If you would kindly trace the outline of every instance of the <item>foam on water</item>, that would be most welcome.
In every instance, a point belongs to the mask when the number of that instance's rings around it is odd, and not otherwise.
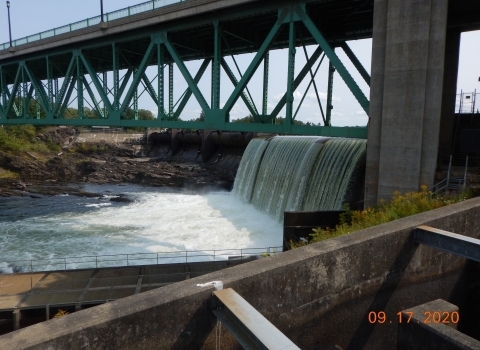
[[[114,189],[135,200],[132,204],[114,203],[104,199],[76,198],[70,195],[68,204],[61,205],[64,209],[49,215],[49,206],[44,206],[44,214],[24,217],[18,212],[19,219],[0,221],[0,261],[39,259],[72,256],[160,252],[192,250],[237,249],[252,247],[262,248],[282,245],[282,226],[266,214],[258,211],[250,205],[241,201],[228,192],[213,192],[202,194],[176,191],[171,189],[149,189],[128,186]],[[30,200],[28,205],[41,206],[43,203]],[[66,197],[49,197],[52,203]],[[0,208],[5,203],[0,201]],[[98,191],[98,186],[92,189]]]

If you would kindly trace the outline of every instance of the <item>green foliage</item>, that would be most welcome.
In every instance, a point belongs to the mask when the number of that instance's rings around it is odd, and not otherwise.
[[[431,192],[426,190],[426,186],[422,186],[422,191],[418,192],[410,192],[403,195],[396,191],[390,203],[381,202],[378,206],[364,210],[348,211],[340,217],[340,223],[333,229],[328,228],[326,229],[318,228],[314,229],[308,242],[303,242],[296,244],[292,242],[292,246],[297,247],[321,241],[385,223],[405,217],[417,214],[468,199],[469,195],[465,193],[454,195],[448,195],[434,198]]]
[[[25,151],[36,151],[44,153],[49,151],[48,145],[37,143],[34,138],[37,132],[37,128],[31,125],[7,125],[0,128],[0,150],[7,152],[15,153]]]
[[[251,115],[246,116],[246,117],[234,120],[232,120],[232,123],[254,123],[254,117]]]
[[[251,124],[249,123],[254,123],[254,118],[252,115],[248,115],[248,116],[234,120],[232,120],[232,123],[246,123]],[[306,123],[302,121],[297,120],[293,120],[293,125],[299,125],[316,126],[316,124],[309,122]],[[280,117],[275,118],[275,124],[280,125],[284,124],[285,118],[280,116]],[[317,126],[321,126],[320,122]]]
[[[277,253],[277,250],[274,248],[272,252],[273,253],[266,252],[260,253],[260,256],[264,257],[268,257],[274,255],[278,254]]]
[[[19,177],[19,174],[14,172],[12,172],[10,170],[6,171],[0,172],[0,179],[9,179],[7,180],[15,179]]]

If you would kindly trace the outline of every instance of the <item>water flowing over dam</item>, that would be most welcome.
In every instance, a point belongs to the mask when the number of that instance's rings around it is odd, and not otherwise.
[[[344,203],[354,205],[363,199],[363,188],[366,153],[366,140],[348,139],[338,139],[322,137],[290,137],[278,136],[269,139],[259,138],[252,140],[246,149],[238,170],[233,189],[234,195],[243,200],[252,204],[257,209],[267,213],[279,221],[283,221],[283,211],[301,211],[334,210],[342,209]]]

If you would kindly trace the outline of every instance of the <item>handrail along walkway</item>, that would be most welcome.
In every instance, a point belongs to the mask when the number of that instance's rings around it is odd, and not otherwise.
[[[45,31],[18,39],[12,41],[12,45],[13,47],[29,43],[54,36],[63,34],[85,28],[93,26],[99,25],[101,21],[101,15],[93,17]],[[155,10],[164,7],[186,1],[187,0],[152,0],[146,2],[111,12],[104,14],[104,18],[105,22],[109,22],[141,13]],[[0,50],[4,50],[10,48],[10,42],[0,44]]]

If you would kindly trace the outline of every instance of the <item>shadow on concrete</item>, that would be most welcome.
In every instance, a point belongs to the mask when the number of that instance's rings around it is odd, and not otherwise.
[[[391,267],[389,268],[387,276],[375,295],[368,309],[370,311],[381,311],[386,309],[389,302],[396,290],[402,278],[405,271],[417,249],[418,245],[413,242],[413,233],[404,244]],[[351,350],[364,349],[375,329],[375,325],[372,325],[368,320],[367,314],[362,319],[359,325],[349,343],[346,349]]]
[[[458,283],[450,298],[452,304],[459,306],[460,316],[460,321],[458,327],[459,331],[471,337],[480,341],[480,263],[474,261],[468,260],[465,267],[462,272],[462,284]]]
[[[195,312],[172,347],[170,348],[175,350],[192,349],[201,349],[205,343],[217,324],[217,320],[213,313],[210,300],[204,300]]]

